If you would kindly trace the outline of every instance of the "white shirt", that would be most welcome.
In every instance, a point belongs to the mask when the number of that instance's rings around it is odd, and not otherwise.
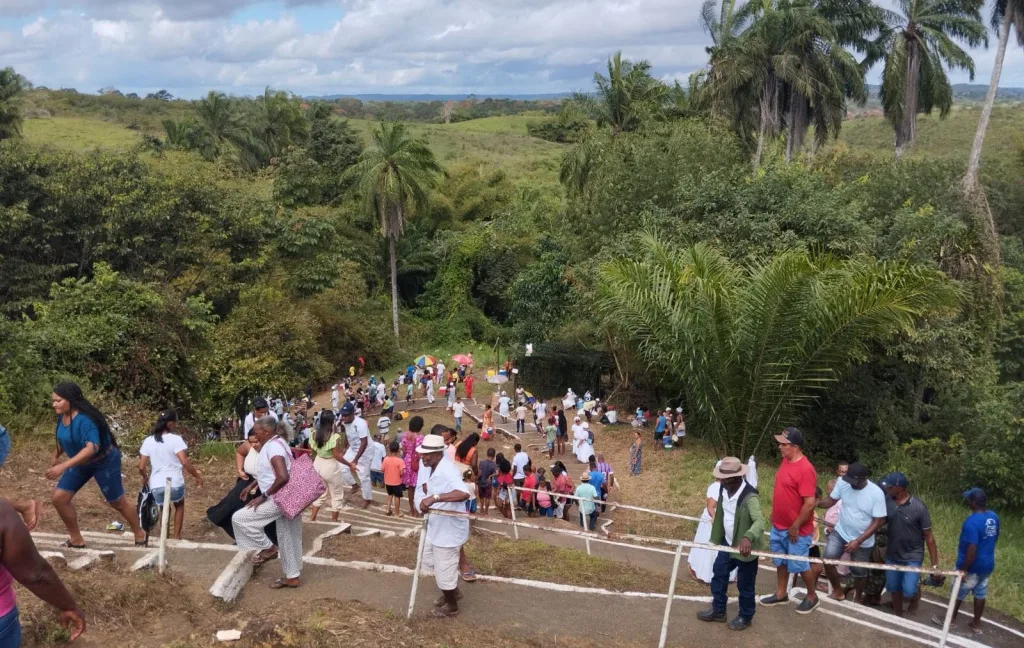
[[[361,439],[369,439],[369,430],[366,421],[362,418],[356,415],[351,423],[344,425],[348,447],[344,456],[349,461],[354,460],[359,450]],[[372,459],[372,448],[368,446],[360,458],[360,463],[369,463]]]
[[[162,442],[157,442],[154,436],[147,437],[142,444],[138,454],[149,458],[151,465],[151,474],[149,480],[150,489],[166,488],[166,479],[170,476],[172,488],[182,487],[184,483],[182,471],[182,464],[177,456],[178,452],[187,450],[187,446],[184,441],[179,435],[165,432],[162,436]]]
[[[436,547],[454,548],[462,546],[469,539],[470,523],[469,518],[459,518],[436,516],[429,516],[426,540]],[[458,490],[466,493],[470,492],[455,465],[450,459],[444,456],[427,479],[427,496],[439,495]],[[431,510],[437,510],[466,513],[465,501],[459,502],[435,502],[430,506]]]
[[[253,413],[251,411],[247,416],[244,422],[244,436],[247,438],[250,431],[254,426],[256,420]],[[268,415],[272,417],[276,420],[278,420],[277,414],[270,410],[268,410]]]
[[[735,517],[738,499],[744,488],[742,484],[731,497],[726,489],[721,490],[724,527],[725,542],[732,547],[735,522]]]
[[[265,494],[275,481],[276,477],[271,461],[272,457],[283,457],[286,465],[286,470],[290,472],[291,460],[292,462],[291,452],[284,441],[278,436],[269,440],[262,446],[257,463],[256,478],[261,493]]]
[[[438,363],[437,368],[436,374],[439,378],[444,376],[445,369],[445,365],[442,363]]]
[[[331,397],[332,403],[336,408],[337,403],[339,399],[339,392],[337,389],[333,389],[331,393]]]
[[[527,413],[527,408],[523,405],[519,405],[516,409],[517,420],[525,420]]]
[[[374,441],[368,451],[371,455],[371,470],[378,471],[382,471],[382,461],[386,454],[386,450],[383,444],[377,441]]]
[[[464,403],[460,402],[456,402],[453,406],[453,414],[455,418],[461,418],[463,415],[465,407]]]
[[[542,402],[537,402],[534,407],[535,415],[539,418],[543,418],[546,413],[546,404]]]
[[[389,431],[391,422],[390,418],[387,416],[380,416],[377,422],[377,426],[380,433],[385,433],[385,434]]]
[[[571,425],[570,429],[573,434],[573,438],[581,438],[577,434],[577,432],[581,432],[585,430],[580,423],[575,423]],[[589,432],[586,436],[586,438],[589,438]]]
[[[528,455],[525,451],[521,451],[516,453],[511,462],[513,469],[513,479],[525,479],[525,475],[524,468],[530,460]]]
[[[259,454],[260,453],[251,447],[243,462],[243,471],[251,476],[255,476],[257,470]]]

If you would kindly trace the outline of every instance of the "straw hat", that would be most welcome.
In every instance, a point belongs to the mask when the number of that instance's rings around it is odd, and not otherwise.
[[[416,448],[416,452],[420,454],[429,454],[439,452],[443,452],[445,449],[444,439],[440,436],[431,434],[425,436],[421,445]]]

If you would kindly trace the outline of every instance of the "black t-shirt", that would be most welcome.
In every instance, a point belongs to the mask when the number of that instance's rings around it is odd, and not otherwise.
[[[483,486],[490,486],[492,477],[497,471],[497,466],[495,462],[488,459],[484,459],[478,463],[479,476],[478,479],[478,485]]]
[[[904,505],[898,505],[892,498],[886,495],[888,541],[887,558],[899,561],[923,562],[925,545],[924,531],[933,527],[926,505],[913,495]]]

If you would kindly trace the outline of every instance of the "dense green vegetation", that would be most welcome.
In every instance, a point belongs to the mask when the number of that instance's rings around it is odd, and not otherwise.
[[[30,425],[42,417],[50,383],[70,375],[110,398],[145,408],[175,406],[200,426],[214,421],[258,392],[291,392],[328,380],[360,354],[370,367],[389,367],[429,348],[483,342],[515,353],[530,341],[574,359],[609,354],[601,389],[624,407],[684,403],[694,430],[723,452],[763,451],[768,433],[785,422],[804,426],[818,456],[859,458],[876,467],[897,465],[937,492],[952,494],[967,484],[983,484],[1001,505],[1024,506],[1024,483],[1013,460],[1024,422],[1024,166],[1018,109],[996,107],[981,161],[982,207],[962,185],[978,109],[946,111],[945,62],[957,60],[951,41],[974,33],[978,7],[965,0],[942,6],[972,27],[944,38],[941,15],[921,37],[886,22],[871,4],[780,0],[747,6],[708,4],[702,16],[714,39],[707,68],[686,87],[659,83],[647,63],[614,56],[595,77],[595,92],[574,95],[561,104],[471,101],[445,106],[395,102],[380,111],[346,99],[310,102],[273,88],[252,99],[212,93],[198,102],[29,89],[12,71],[0,83],[0,225],[5,243],[0,252],[0,416]],[[921,70],[921,109],[938,109],[911,128],[891,97],[882,117],[842,118],[866,94],[860,62],[895,51],[897,39],[942,49]],[[916,145],[902,156],[895,159],[893,123],[916,133]],[[861,13],[849,23],[831,19],[847,8]],[[433,123],[376,122],[381,115]]]

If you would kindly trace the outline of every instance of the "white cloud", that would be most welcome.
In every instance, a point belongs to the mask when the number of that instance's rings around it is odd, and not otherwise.
[[[0,32],[0,53],[36,83],[51,86],[82,86],[83,90],[112,85],[127,91],[150,91],[164,86],[182,96],[200,96],[212,88],[252,94],[269,85],[302,93],[391,92],[560,92],[591,87],[593,75],[617,49],[627,57],[650,59],[659,78],[682,81],[706,62],[707,37],[698,25],[699,0],[149,0],[0,0],[0,16],[23,15],[21,23],[7,19],[8,31]],[[1003,85],[1024,85],[1024,51],[1012,46],[1006,60]],[[978,83],[986,83],[993,59],[993,49],[975,51]],[[966,74],[954,73],[954,82],[966,82]],[[877,82],[878,69],[871,71],[870,80]]]

